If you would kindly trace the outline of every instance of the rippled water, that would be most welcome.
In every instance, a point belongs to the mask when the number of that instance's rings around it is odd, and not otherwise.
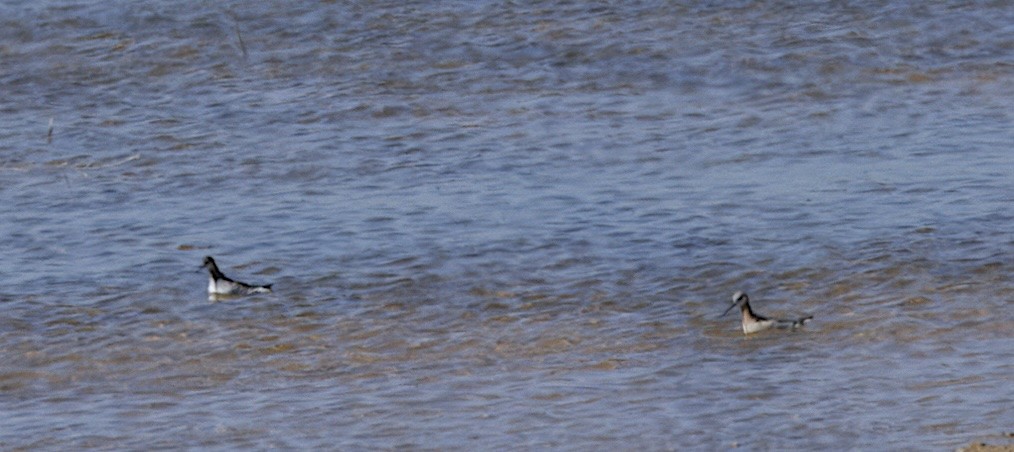
[[[194,448],[673,449],[848,449],[951,448],[976,440],[1002,442],[1014,419],[1012,280],[1014,164],[1011,106],[1014,8],[1005,3],[852,2],[816,8],[757,2],[683,6],[662,2],[442,2],[200,3],[52,1],[0,6],[0,250],[0,447],[42,449],[190,447]],[[750,291],[756,310],[774,315],[815,314],[804,331],[742,336],[735,316],[718,317],[738,289]],[[275,283],[275,294],[209,303],[199,265],[208,253],[238,280]]]

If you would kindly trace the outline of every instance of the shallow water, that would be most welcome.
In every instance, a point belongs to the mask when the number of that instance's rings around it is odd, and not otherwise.
[[[729,7],[642,2],[552,4],[506,3],[223,3],[221,7],[143,1],[111,3],[41,2],[0,8],[0,234],[4,235],[0,283],[0,446],[6,449],[150,448],[717,449],[850,449],[949,448],[1010,431],[1014,417],[1011,230],[1014,181],[1011,6],[861,2],[812,10],[787,4],[741,2]],[[772,315],[815,314],[801,331],[743,336],[733,315],[719,317],[736,289],[749,291],[757,311]],[[209,303],[198,267],[208,253],[237,280],[275,283],[272,295]]]

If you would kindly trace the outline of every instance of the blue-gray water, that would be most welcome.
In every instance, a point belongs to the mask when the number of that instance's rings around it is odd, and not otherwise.
[[[665,2],[143,2],[11,2],[0,11],[0,448],[57,449],[243,448],[432,449],[947,449],[974,441],[1001,442],[1014,427],[1014,258],[1014,56],[1014,8],[1006,2],[853,2],[809,6],[751,1],[681,6]],[[735,290],[748,290],[758,311],[774,315],[815,314],[805,330],[743,337],[734,314],[718,318]],[[251,282],[274,282],[275,294],[217,303],[206,300],[206,274],[197,272],[203,255],[214,255],[227,275]]]

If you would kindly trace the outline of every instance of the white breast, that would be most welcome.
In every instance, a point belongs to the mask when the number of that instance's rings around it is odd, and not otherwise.
[[[770,320],[760,320],[762,321],[746,322],[743,323],[743,330],[745,334],[749,334],[754,333],[765,330],[771,328],[774,322]]]

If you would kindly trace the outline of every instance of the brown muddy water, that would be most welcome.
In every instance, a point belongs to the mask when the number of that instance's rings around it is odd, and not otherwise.
[[[1014,8],[1004,2],[850,2],[810,7],[750,1],[682,6],[666,2],[142,2],[43,1],[0,5],[0,414],[0,449],[403,449],[484,450],[949,449],[1014,430],[1014,287],[1012,67]],[[750,292],[755,310],[772,316],[814,314],[806,329],[742,336],[736,316],[719,317],[736,289]],[[206,299],[206,274],[197,272],[203,255],[214,255],[228,276],[273,285],[276,293],[214,303]]]

